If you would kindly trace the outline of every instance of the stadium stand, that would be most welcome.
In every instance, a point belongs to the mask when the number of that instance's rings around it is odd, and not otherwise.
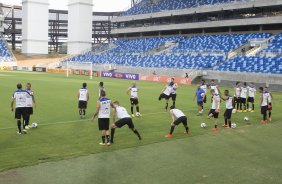
[[[13,57],[5,42],[3,40],[1,36],[0,38],[0,62],[11,62],[13,61]]]
[[[112,47],[103,45],[104,47],[109,49],[101,53],[94,52],[93,50],[70,58],[66,61],[78,63],[89,62],[96,64],[112,64],[137,67],[173,68],[182,69],[215,69],[223,71],[238,71],[242,72],[246,71],[253,72],[261,72],[268,73],[272,71],[275,73],[280,73],[279,65],[280,59],[276,58],[275,62],[271,66],[276,67],[276,70],[272,70],[272,67],[267,67],[268,64],[256,65],[257,60],[262,60],[262,64],[265,61],[270,61],[266,58],[254,57],[238,57],[225,61],[228,53],[249,42],[249,40],[254,39],[268,38],[272,35],[269,33],[254,33],[250,34],[238,34],[216,35],[192,36],[193,37],[181,36],[159,37],[144,38],[124,39],[116,40]],[[175,44],[163,49],[158,49],[165,46],[167,42],[171,42]],[[248,67],[245,67],[246,63]]]
[[[280,33],[269,40],[270,44],[270,46],[263,50],[262,53],[276,53],[282,55],[282,33]]]
[[[188,0],[172,0],[174,1],[168,0],[144,0],[139,3],[125,12],[124,12],[123,16],[127,16],[134,15],[152,13],[164,11],[173,10],[183,9],[197,7],[207,5],[212,5],[226,3],[231,3],[239,0]]]
[[[282,74],[282,57],[259,57],[261,56],[245,57],[240,56],[231,59],[225,62],[221,65],[219,66],[218,70],[221,71],[231,71],[240,72],[259,73],[265,73]]]

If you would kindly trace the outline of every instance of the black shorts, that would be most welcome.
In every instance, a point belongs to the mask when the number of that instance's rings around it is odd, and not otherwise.
[[[240,103],[240,97],[234,97],[234,104]]]
[[[109,125],[110,119],[108,118],[98,118],[98,127],[100,131],[103,130],[109,130]]]
[[[79,109],[87,109],[87,101],[79,101],[78,106]]]
[[[182,116],[180,117],[173,122],[173,124],[177,126],[178,125],[181,123],[186,126],[187,126],[187,117],[186,116]]]
[[[254,103],[254,97],[248,97],[247,102]]]
[[[272,103],[269,103],[268,108],[268,110],[272,110]]]
[[[129,125],[127,126],[131,129],[134,129],[134,125],[132,119],[133,118],[125,118],[121,119],[117,121],[114,123],[116,127],[117,126],[119,128],[123,127],[125,125]]]
[[[207,96],[206,94],[203,100],[203,103],[206,103],[207,99],[206,95]]]
[[[130,98],[130,101],[131,105],[138,105],[139,103],[138,98]]]
[[[231,119],[232,114],[232,110],[234,109],[226,109],[224,115],[225,118],[230,119]]]
[[[209,113],[208,114],[208,115],[212,114],[214,118],[218,118],[219,114],[218,112],[215,112],[215,109],[210,109]]]
[[[246,103],[246,98],[240,98],[240,102],[244,104]]]
[[[27,114],[27,108],[25,107],[19,107],[15,109],[15,119],[21,119],[21,118],[25,119]]]
[[[268,106],[261,106],[261,114],[265,114],[267,112],[268,108]]]
[[[163,93],[161,95],[160,93],[159,100],[161,100],[163,98],[167,100],[171,97]]]
[[[197,102],[198,107],[199,106],[203,106],[203,101],[199,101],[201,102]]]
[[[171,97],[173,102],[174,101],[176,100],[177,94],[170,94],[170,99]]]
[[[26,107],[27,111],[27,115],[32,115],[33,113],[33,107]]]

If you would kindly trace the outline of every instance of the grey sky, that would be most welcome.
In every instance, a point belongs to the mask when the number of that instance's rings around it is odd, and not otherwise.
[[[129,8],[131,0],[93,0],[94,5],[93,10],[94,11],[102,11],[106,12],[115,11],[121,11]],[[67,6],[68,0],[49,0],[51,10],[52,9],[67,9]],[[0,0],[1,3],[11,5],[21,5],[22,0]]]

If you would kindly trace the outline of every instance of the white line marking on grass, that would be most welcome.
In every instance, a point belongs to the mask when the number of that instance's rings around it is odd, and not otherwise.
[[[65,121],[57,122],[42,124],[39,123],[41,122],[37,123],[41,125],[39,126],[47,126],[51,125],[64,124],[79,122],[91,121],[92,117],[91,119],[87,119],[73,120]],[[148,113],[141,116],[147,116],[159,114],[164,114],[169,112],[157,112],[155,113]],[[0,132],[2,130],[14,129],[17,127],[9,127],[5,128],[0,128]]]

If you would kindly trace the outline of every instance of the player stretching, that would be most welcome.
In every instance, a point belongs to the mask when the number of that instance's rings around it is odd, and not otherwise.
[[[238,112],[247,112],[246,107],[246,99],[248,90],[246,82],[244,82],[244,86],[241,87],[240,102],[240,111]],[[244,110],[243,111],[242,106],[244,106]]]
[[[203,112],[203,102],[205,98],[206,95],[204,90],[199,86],[201,85],[197,85],[197,89],[194,97],[194,101],[196,97],[197,98],[198,112],[197,116],[201,116]]]
[[[116,102],[113,102],[113,122],[114,122],[111,128],[111,139],[110,143],[113,144],[114,142],[114,138],[115,130],[116,128],[120,128],[124,126],[125,125],[127,125],[133,132],[138,138],[140,141],[141,139],[141,137],[138,131],[134,127],[134,125],[132,119],[125,108],[121,106],[120,105],[118,101],[114,101]],[[115,121],[116,116],[119,120],[117,121]]]
[[[29,125],[30,117],[33,113],[33,106],[36,107],[35,99],[34,94],[34,93],[31,89],[31,83],[27,83],[26,86],[26,91],[30,94],[26,96],[26,117],[24,121],[24,123],[25,129],[29,129],[30,127]]]
[[[254,102],[256,93],[256,89],[253,82],[252,81],[248,87],[248,94],[247,107],[248,111],[249,109],[249,103],[253,104],[252,105],[252,109],[251,112],[254,112]]]
[[[225,90],[224,92],[224,96],[220,96],[222,97],[220,98],[226,102],[226,109],[224,113],[224,117],[225,123],[223,126],[223,127],[230,128],[231,128],[231,119],[233,107],[233,99],[231,95],[230,95],[228,90]]]
[[[98,127],[102,134],[102,142],[98,144],[103,145],[110,145],[109,126],[110,112],[111,104],[111,100],[108,98],[106,98],[106,93],[105,91],[101,91],[100,94],[101,98],[97,101],[96,110],[96,112],[94,113],[92,121],[94,121],[95,118],[98,114]]]
[[[267,123],[267,113],[269,101],[268,102],[269,97],[267,93],[266,94],[263,87],[260,87],[259,89],[260,95],[261,93],[260,97],[260,101],[261,113],[263,116],[263,118],[261,122],[263,124]]]
[[[171,127],[170,132],[168,135],[165,136],[168,138],[172,138],[172,135],[175,128],[175,126],[178,126],[181,122],[184,125],[185,129],[184,135],[185,134],[189,134],[189,128],[187,122],[187,118],[185,114],[180,110],[175,108],[175,106],[171,106],[170,109],[171,109],[170,112],[172,119]]]
[[[171,97],[173,102],[173,106],[175,106],[176,98],[177,96],[176,91],[178,87],[177,83],[174,82],[174,78],[171,78],[171,83],[172,87],[171,91],[170,96]]]
[[[171,82],[165,86],[161,92],[160,96],[159,97],[159,102],[163,97],[166,101],[166,105],[165,108],[167,111],[168,107],[168,103],[170,96],[174,83],[172,82]]]
[[[213,116],[214,120],[214,129],[213,127],[212,131],[217,131],[218,129],[218,118],[220,110],[220,99],[219,94],[216,93],[215,90],[212,89],[211,91],[212,97],[212,105],[210,110],[208,114],[208,119],[212,118]]]
[[[136,87],[136,82],[133,82],[131,87],[128,88],[127,93],[129,95],[130,95],[131,111],[131,116],[134,117],[135,117],[133,110],[134,110],[134,105],[136,108],[136,116],[142,116],[139,111],[139,107],[138,92],[139,90],[137,86]]]
[[[234,88],[234,110],[236,107],[236,111],[239,111],[240,101],[241,101],[240,99],[241,89],[240,84],[241,86],[240,82],[236,82],[236,86]]]
[[[268,120],[271,121],[272,121],[272,115],[271,117],[272,113],[272,104],[273,96],[271,92],[267,90],[269,89],[266,87],[265,86],[265,90],[264,88],[266,94],[268,95]]]
[[[205,80],[202,80],[200,86],[201,89],[204,90],[205,94],[205,96],[203,100],[203,103],[206,103],[207,99],[207,94],[206,96],[207,89],[207,85],[205,84]],[[202,104],[202,109],[204,109],[204,107]]]
[[[77,96],[79,100],[78,106],[79,110],[79,114],[81,119],[85,118],[86,111],[87,107],[87,104],[89,100],[89,94],[87,89],[87,85],[88,84],[84,83],[83,82],[81,90],[80,88],[77,95]]]
[[[22,90],[22,84],[18,83],[20,84],[17,84],[17,91],[15,91],[12,97],[11,108],[12,113],[14,110],[14,102],[16,107],[15,112],[15,119],[17,119],[17,122],[18,130],[17,134],[26,134],[27,132],[25,129],[24,122],[23,125],[23,129],[20,127],[22,126],[21,119],[23,119],[23,122],[26,118],[27,111],[26,104],[26,98],[29,94],[26,90]]]

